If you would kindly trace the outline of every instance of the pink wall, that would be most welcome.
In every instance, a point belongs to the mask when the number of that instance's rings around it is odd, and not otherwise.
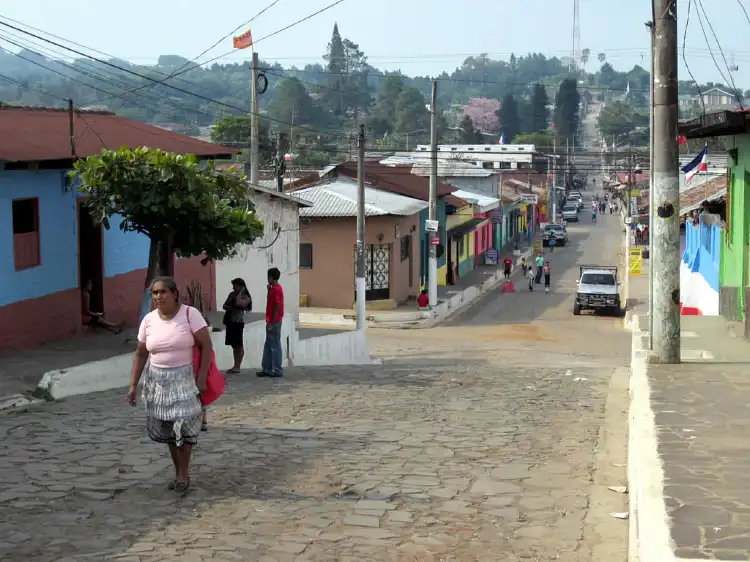
[[[476,229],[474,238],[475,242],[475,256],[479,256],[492,246],[492,240],[493,226],[491,222],[487,222],[487,223],[479,225]]]

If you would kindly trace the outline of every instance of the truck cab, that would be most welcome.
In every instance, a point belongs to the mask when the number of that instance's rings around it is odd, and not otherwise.
[[[606,312],[613,315],[619,315],[621,307],[618,278],[618,268],[614,266],[587,265],[579,267],[579,278],[573,306],[573,315],[580,315],[582,310],[589,310]]]

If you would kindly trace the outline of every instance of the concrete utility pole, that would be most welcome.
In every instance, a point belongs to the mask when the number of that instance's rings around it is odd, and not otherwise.
[[[649,273],[653,278],[653,350],[660,363],[680,364],[680,281],[679,277],[680,259],[679,182],[679,157],[677,141],[678,105],[678,80],[677,0],[653,0],[654,25],[654,95],[652,101],[654,150],[653,154],[654,222],[650,229],[654,236],[653,257],[649,260],[654,267]]]
[[[645,24],[649,31],[651,48],[650,91],[650,116],[649,129],[650,133],[649,146],[649,197],[648,201],[649,211],[649,265],[648,317],[649,349],[653,351],[654,308],[653,289],[654,277],[651,266],[653,262],[653,251],[654,197],[654,114],[653,110],[654,88],[654,24],[652,20]]]
[[[357,234],[355,279],[356,299],[356,329],[363,332],[366,328],[366,285],[365,274],[366,270],[365,257],[365,145],[365,125],[360,125],[358,140],[358,156],[357,163],[358,179],[357,202]]]
[[[251,86],[251,112],[250,116],[251,122],[251,157],[250,184],[258,185],[259,179],[259,160],[260,156],[259,147],[259,126],[258,103],[258,74],[259,58],[257,52],[253,52],[252,57]]]
[[[277,184],[277,189],[280,193],[284,191],[284,181],[286,170],[285,150],[286,148],[286,135],[280,132],[277,135],[277,148],[275,173]]]
[[[557,201],[558,197],[557,190],[557,165],[556,142],[556,136],[553,135],[553,188],[552,209],[552,213],[553,223],[557,223]]]
[[[628,143],[627,170],[626,203],[626,218],[627,220],[625,236],[625,263],[624,286],[624,305],[627,310],[629,298],[630,268],[630,254],[632,230],[631,226],[633,221],[631,200],[633,167],[632,152],[630,143]]]
[[[430,110],[431,120],[431,169],[429,187],[429,220],[434,221],[438,221],[437,210],[437,190],[438,181],[437,136],[436,122],[437,112],[437,80],[433,80]],[[428,272],[428,294],[430,307],[437,306],[437,246],[435,239],[439,234],[439,232],[431,232],[429,241],[430,245],[429,251]]]

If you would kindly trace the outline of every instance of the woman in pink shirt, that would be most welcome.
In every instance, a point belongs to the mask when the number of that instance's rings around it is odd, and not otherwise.
[[[212,344],[206,322],[199,311],[189,306],[180,304],[178,287],[171,277],[158,277],[151,285],[152,297],[156,308],[143,319],[138,332],[138,345],[134,356],[128,400],[131,406],[135,406],[137,386],[142,374],[146,373],[142,394],[147,416],[147,434],[153,441],[168,444],[175,471],[175,478],[169,484],[167,488],[186,493],[190,485],[189,471],[192,448],[197,442],[203,416],[199,393],[206,390],[206,379],[212,355]],[[196,345],[201,349],[201,363],[196,374],[193,365],[193,349]]]

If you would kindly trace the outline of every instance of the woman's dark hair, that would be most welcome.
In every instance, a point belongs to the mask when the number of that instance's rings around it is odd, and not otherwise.
[[[274,281],[278,281],[280,278],[280,271],[279,269],[274,267],[275,268],[270,268],[268,271],[268,277],[272,279]]]
[[[151,283],[150,288],[152,291],[156,283],[163,283],[170,292],[175,294],[175,298],[178,303],[179,301],[179,289],[177,284],[173,277],[167,276],[160,276],[153,279]]]
[[[247,289],[246,283],[243,279],[238,277],[238,278],[233,279],[231,282],[232,285],[236,285],[241,287],[245,289]]]

